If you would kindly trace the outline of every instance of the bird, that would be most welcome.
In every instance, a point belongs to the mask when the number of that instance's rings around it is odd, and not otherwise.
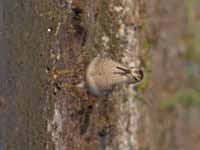
[[[87,87],[89,92],[90,93],[95,96],[102,96],[106,95],[112,91],[115,86],[123,83],[130,84],[134,84],[142,80],[144,75],[143,74],[143,70],[138,68],[132,67],[128,67],[108,57],[96,56],[89,64],[87,67],[85,76],[86,84]]]

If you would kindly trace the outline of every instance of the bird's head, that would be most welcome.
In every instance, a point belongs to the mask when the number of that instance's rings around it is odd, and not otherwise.
[[[130,75],[134,78],[136,82],[138,82],[142,80],[144,75],[143,72],[143,70],[141,69],[135,68],[131,68],[130,71]]]
[[[143,70],[141,69],[137,69],[139,68],[132,67],[128,69],[126,68],[118,67],[117,68],[122,71],[118,74],[120,74],[127,77],[128,84],[129,82],[130,84],[138,82],[142,80],[144,75],[143,72]]]

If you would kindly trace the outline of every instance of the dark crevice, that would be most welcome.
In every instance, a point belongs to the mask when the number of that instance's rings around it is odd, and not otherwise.
[[[75,36],[78,40],[79,41],[81,46],[84,46],[86,42],[87,38],[87,30],[83,27],[82,23],[82,19],[83,13],[82,9],[78,7],[74,7],[73,9],[72,7],[72,11],[71,20],[72,24],[75,31]]]

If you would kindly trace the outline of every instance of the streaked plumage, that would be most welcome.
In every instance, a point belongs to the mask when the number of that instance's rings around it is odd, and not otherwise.
[[[89,90],[93,95],[98,96],[106,95],[108,92],[112,90],[115,85],[122,83],[127,83],[132,84],[142,80],[143,76],[143,73],[141,69],[131,68],[129,68],[109,58],[107,58],[98,56],[94,58],[88,66],[86,72],[86,83]]]

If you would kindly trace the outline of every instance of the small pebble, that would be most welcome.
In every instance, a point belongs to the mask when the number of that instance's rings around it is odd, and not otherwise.
[[[48,28],[48,30],[46,31],[51,32],[52,30],[52,28]]]

